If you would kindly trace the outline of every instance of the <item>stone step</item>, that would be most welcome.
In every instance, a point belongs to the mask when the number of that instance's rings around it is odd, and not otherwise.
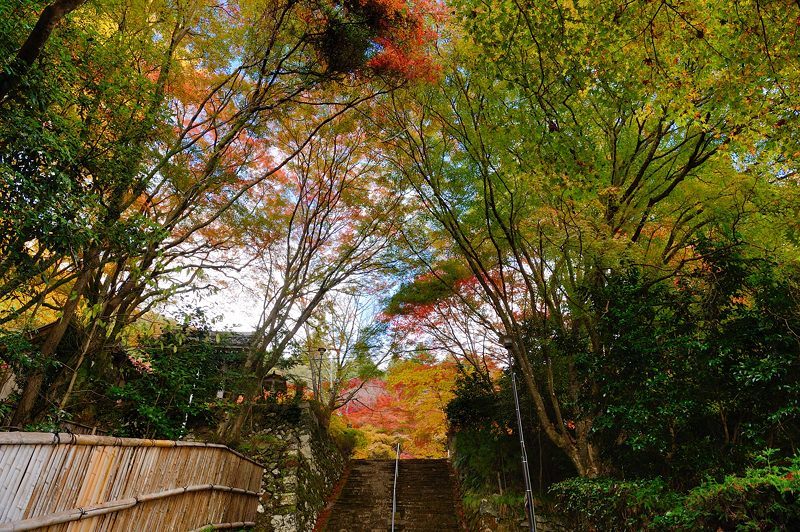
[[[397,512],[395,518],[395,532],[453,532],[461,530],[456,512],[455,478],[446,459],[410,459],[400,461],[397,485]],[[348,478],[332,508],[324,530],[332,532],[387,532],[391,528],[392,497],[395,464],[394,460],[352,460]]]

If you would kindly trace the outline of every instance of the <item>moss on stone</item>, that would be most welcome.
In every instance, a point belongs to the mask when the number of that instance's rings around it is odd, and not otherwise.
[[[239,447],[244,453],[263,464],[265,471],[262,481],[262,492],[256,530],[283,532],[304,532],[313,528],[318,514],[324,506],[328,495],[341,475],[346,461],[328,433],[319,422],[308,403],[285,405],[272,405],[259,411],[255,417],[254,433],[244,439]]]

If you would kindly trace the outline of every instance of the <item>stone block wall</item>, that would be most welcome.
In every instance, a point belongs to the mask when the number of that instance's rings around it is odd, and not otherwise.
[[[273,405],[254,415],[254,431],[242,445],[242,451],[265,466],[256,530],[267,532],[310,532],[313,528],[318,514],[325,504],[327,497],[342,474],[346,460],[319,421],[306,401],[295,404]]]

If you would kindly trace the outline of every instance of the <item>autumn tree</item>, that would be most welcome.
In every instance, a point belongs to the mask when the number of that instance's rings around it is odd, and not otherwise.
[[[453,360],[439,360],[423,350],[403,357],[398,357],[389,364],[382,380],[374,380],[367,383],[341,413],[347,422],[365,433],[366,444],[358,453],[365,457],[388,457],[394,454],[394,445],[401,442],[403,455],[407,457],[440,457],[446,455],[447,427],[445,416],[445,407],[452,398],[458,370]]]
[[[179,29],[186,13],[176,11],[156,22],[129,17],[127,32],[104,31],[90,25],[79,25],[50,39],[56,53],[48,54],[40,51],[41,60],[26,73],[28,88],[3,102],[2,129],[3,194],[6,205],[4,223],[9,230],[3,243],[3,288],[0,296],[8,306],[3,322],[50,307],[58,318],[39,333],[42,360],[52,358],[72,320],[86,304],[82,296],[103,284],[99,279],[110,256],[134,252],[153,235],[153,227],[132,216],[121,216],[129,204],[128,190],[142,190],[142,181],[134,174],[143,148],[161,106],[169,69],[155,70],[152,65],[172,62],[170,46],[144,44],[131,37],[139,31],[157,31],[169,34]],[[13,422],[20,423],[31,409],[44,379],[42,370],[30,374]],[[102,21],[110,22],[114,15],[88,7]],[[15,34],[6,34],[5,47],[13,46]],[[60,53],[72,42],[73,55]],[[16,12],[17,22],[28,13],[22,9]],[[48,69],[59,72],[59,76],[48,76]],[[124,67],[134,67],[134,76]]]
[[[605,405],[595,377],[577,364],[585,351],[602,361],[611,346],[599,331],[605,307],[591,304],[589,295],[630,263],[644,268],[650,284],[681,276],[704,259],[695,244],[697,236],[758,232],[760,198],[786,194],[794,177],[795,142],[786,125],[795,122],[797,70],[794,13],[781,3],[742,6],[735,12],[698,2],[626,4],[610,1],[592,5],[511,1],[487,5],[459,1],[455,6],[460,22],[444,61],[457,66],[448,70],[441,88],[422,90],[394,100],[388,132],[399,183],[413,191],[431,225],[428,234],[431,249],[446,236],[453,242],[442,258],[454,254],[473,275],[500,321],[493,333],[511,335],[513,359],[547,437],[570,458],[580,476],[596,476],[609,471],[604,445],[596,439],[594,426]],[[777,213],[768,206],[763,212],[767,219]]]
[[[464,265],[456,261],[444,261],[433,264],[426,261],[412,251],[405,262],[413,272],[420,269],[424,272],[400,285],[386,303],[381,317],[388,325],[393,334],[400,338],[406,349],[413,351],[422,346],[431,353],[441,358],[454,361],[463,377],[476,372],[490,380],[491,369],[507,361],[508,356],[495,332],[499,327],[499,319],[474,277]]]
[[[400,203],[386,189],[366,130],[348,121],[340,121],[322,130],[322,134],[297,151],[296,158],[284,169],[282,182],[275,179],[262,192],[265,203],[260,212],[263,231],[254,230],[248,236],[257,252],[256,264],[263,278],[258,284],[262,289],[263,313],[256,331],[253,353],[270,353],[260,364],[267,370],[277,361],[290,341],[333,289],[348,281],[374,273],[381,269],[384,251],[396,228],[392,219]],[[306,137],[302,135],[288,139],[287,149],[295,149]]]
[[[308,142],[302,126],[287,127],[283,149],[296,154],[277,177],[257,189],[256,206],[245,225],[250,228],[244,236],[248,246],[243,253],[252,256],[251,267],[258,296],[262,303],[261,314],[249,347],[245,370],[260,378],[267,374],[281,358],[309,320],[323,310],[322,305],[372,278],[385,266],[386,250],[396,231],[395,217],[400,206],[399,199],[389,192],[368,130],[346,118],[340,118],[321,129],[320,135]],[[343,309],[337,327],[344,327],[348,320],[364,321],[358,316],[362,309]],[[341,350],[354,339],[334,338],[332,349]],[[337,401],[334,393],[327,402],[332,409]],[[245,419],[240,414],[236,426]]]
[[[379,366],[386,362],[391,353],[394,343],[385,333],[385,328],[377,319],[378,309],[375,296],[358,292],[368,292],[366,285],[352,285],[345,290],[332,293],[322,304],[307,325],[305,347],[301,352],[299,359],[309,370],[312,390],[315,399],[322,405],[325,414],[329,415],[347,405],[358,395],[364,384],[381,373]]]
[[[247,2],[218,5],[214,2],[109,4],[89,1],[60,20],[37,51],[39,60],[26,67],[10,66],[15,90],[4,99],[2,110],[3,201],[9,205],[2,223],[9,229],[3,242],[3,284],[0,297],[11,302],[7,320],[50,306],[58,318],[38,334],[43,361],[53,358],[70,324],[79,323],[86,333],[70,367],[78,367],[86,354],[103,353],[103,346],[117,342],[123,329],[154,304],[189,288],[204,268],[219,267],[217,250],[228,249],[235,235],[220,226],[229,212],[243,208],[249,190],[275,176],[326,123],[413,74],[401,70],[401,63],[380,59],[391,50],[424,60],[425,12],[382,3],[277,2],[264,7]],[[317,113],[292,152],[276,152],[274,132],[281,116],[324,103],[325,113]],[[38,17],[31,3],[12,11],[2,43],[10,58],[26,54],[25,22]],[[13,423],[28,420],[46,377],[38,371],[28,377]],[[315,90],[333,82],[343,89],[337,99]],[[45,184],[57,184],[65,195],[57,199]],[[369,45],[378,40],[386,44],[380,50]]]

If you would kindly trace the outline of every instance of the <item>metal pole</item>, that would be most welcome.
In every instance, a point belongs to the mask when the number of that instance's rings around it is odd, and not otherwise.
[[[520,442],[521,458],[526,491],[526,508],[528,516],[529,528],[530,532],[536,532],[536,523],[535,510],[532,493],[532,486],[530,476],[526,449],[524,437],[522,419],[517,388],[515,373],[513,369],[513,361],[512,350],[513,344],[510,337],[502,336],[501,341],[508,351],[509,357],[509,367],[511,374],[512,388],[514,397],[517,423],[519,438]]]
[[[331,396],[333,395],[334,379],[333,353],[332,350],[329,356],[329,392]]]
[[[188,423],[189,409],[193,403],[193,399],[194,391],[196,387],[196,383],[199,379],[200,375],[200,370],[198,370],[196,374],[196,379],[193,384],[192,388],[192,392],[191,392],[188,400],[188,404],[181,430],[181,440],[185,434],[187,425]]]
[[[399,469],[399,465],[400,443],[397,444],[396,458],[395,471],[393,487],[392,506],[391,531],[395,532],[395,525],[396,503],[397,482]]]
[[[322,386],[324,381],[323,364],[324,354],[327,348],[319,346],[317,350],[319,354],[319,365],[317,369],[317,374],[316,379],[312,374],[312,379],[318,380],[318,387],[319,397],[315,397],[322,405],[323,401],[323,390]],[[317,392],[315,389],[315,396]]]
[[[528,509],[529,525],[531,532],[536,532],[536,523],[535,510],[533,501],[531,480],[528,465],[527,455],[524,438],[522,421],[517,389],[515,373],[512,368],[511,373],[512,385],[514,396],[520,445],[524,479],[526,488],[526,508]]]

